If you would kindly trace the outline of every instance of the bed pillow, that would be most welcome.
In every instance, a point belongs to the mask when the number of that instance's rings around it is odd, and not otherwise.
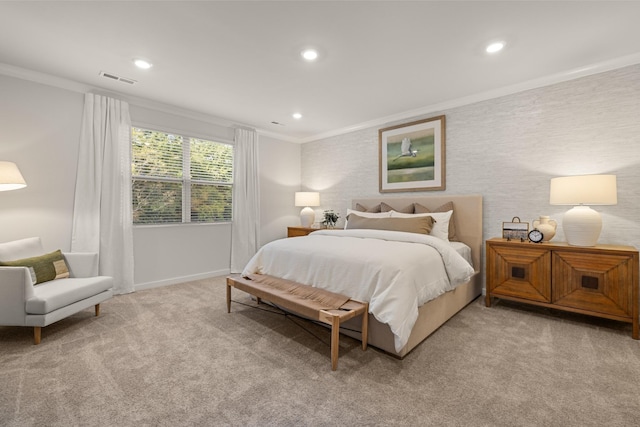
[[[381,211],[381,204],[376,205],[370,208],[365,207],[365,206],[359,203],[356,203],[356,209],[357,211],[375,213],[380,213]]]
[[[453,211],[438,213],[408,214],[392,211],[392,218],[430,217],[432,217],[434,222],[431,232],[429,234],[442,240],[446,241],[450,241],[448,237],[450,220],[453,213]]]
[[[387,218],[391,216],[391,212],[381,212],[375,213],[369,212],[365,212],[349,209],[347,209],[347,214],[345,220],[345,224],[344,228],[347,229],[347,225],[351,214],[366,218]]]
[[[413,214],[414,212],[414,204],[411,204],[401,209],[396,209],[389,205],[383,202],[380,204],[381,208],[381,212],[386,212],[395,211],[408,214]]]
[[[63,255],[59,249],[51,253],[39,256],[10,261],[0,261],[0,266],[13,266],[28,267],[31,276],[32,284],[38,284],[56,279],[69,278],[69,270]]]
[[[414,206],[414,213],[418,214],[423,213],[429,213],[433,212],[436,213],[441,212],[454,211],[454,205],[452,201],[451,201],[442,205],[435,209],[431,210],[422,205],[415,203]],[[456,234],[455,222],[453,218],[454,215],[453,212],[449,224],[449,240],[452,241],[459,241],[459,240]]]
[[[45,251],[43,246],[39,237],[31,237],[29,238],[22,239],[4,243],[0,243],[0,260],[7,261],[32,257],[42,255]]]
[[[430,234],[433,226],[433,218],[429,216],[421,216],[409,218],[395,218],[391,217],[385,218],[366,218],[355,215],[351,215],[349,218],[347,229],[370,229],[405,232],[423,234]]]

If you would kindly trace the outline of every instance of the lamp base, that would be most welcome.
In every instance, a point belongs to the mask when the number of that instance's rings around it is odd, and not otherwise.
[[[596,245],[602,228],[602,222],[601,215],[596,211],[587,206],[576,206],[565,213],[563,219],[563,228],[565,236],[569,245],[590,247]]]
[[[309,207],[306,207],[301,210],[300,216],[301,226],[304,227],[310,228],[314,222],[315,220],[315,214],[314,210]]]

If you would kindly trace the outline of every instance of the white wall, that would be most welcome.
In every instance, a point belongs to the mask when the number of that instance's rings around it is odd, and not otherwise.
[[[261,246],[273,240],[286,237],[286,227],[300,225],[299,214],[299,209],[294,206],[295,191],[300,191],[301,167],[301,145],[278,141],[261,135],[259,141],[260,174],[261,232],[260,240]]]
[[[0,128],[3,132],[0,144],[0,159],[17,162],[28,184],[26,189],[0,193],[0,242],[32,236],[41,236],[47,250],[70,250],[74,191],[80,130],[84,97],[83,93],[11,77],[0,75]],[[175,225],[134,227],[135,284],[138,289],[204,277],[229,273],[231,224],[181,224]],[[300,187],[300,145],[261,136],[259,140],[260,169],[262,201],[261,218],[263,243],[286,235],[286,226],[294,223],[296,212],[293,206],[293,195]],[[130,109],[133,125],[153,127],[231,143],[235,132],[232,128],[168,112],[164,106],[157,110],[145,103],[144,107],[132,104]]]
[[[34,236],[40,236],[46,249],[52,251],[58,249],[69,251],[71,243],[71,215],[73,204],[77,158],[83,103],[83,94],[0,75],[0,160],[12,161],[17,164],[28,186],[21,190],[0,192],[0,241],[7,241]]]
[[[640,225],[638,221],[640,209],[640,65],[628,67],[444,111],[436,111],[426,117],[446,114],[446,194],[480,194],[484,196],[484,238],[501,235],[502,222],[517,216],[528,223],[542,215],[549,215],[560,223],[567,206],[549,206],[549,179],[556,176],[583,174],[612,173],[618,177],[618,205],[594,207],[602,213],[604,225],[600,243],[624,244],[638,247],[640,243]],[[323,209],[334,208],[344,214],[353,197],[378,196],[378,127],[303,144],[302,150],[302,183],[304,187],[321,191]],[[554,241],[565,240],[560,226]],[[419,117],[410,117],[406,120],[379,127],[415,120]],[[429,195],[435,192],[420,192],[419,195]]]

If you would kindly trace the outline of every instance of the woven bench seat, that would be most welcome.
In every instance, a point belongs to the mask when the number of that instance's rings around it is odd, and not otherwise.
[[[332,370],[336,370],[338,361],[340,324],[357,316],[362,316],[362,347],[365,351],[367,347],[368,321],[368,303],[355,300],[343,295],[267,275],[252,275],[245,277],[238,275],[227,276],[227,292],[226,297],[228,314],[231,310],[231,288],[233,287],[255,296],[260,304],[261,299],[267,300],[287,310],[331,326],[331,362]]]

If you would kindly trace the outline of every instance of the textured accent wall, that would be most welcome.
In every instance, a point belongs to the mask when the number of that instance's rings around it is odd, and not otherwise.
[[[640,76],[640,64],[447,110],[386,124],[382,127],[442,114],[446,115],[446,194],[480,194],[484,196],[484,239],[501,235],[501,223],[517,216],[530,223],[541,215],[549,215],[561,225],[562,215],[569,207],[549,205],[549,179],[556,176],[603,173],[612,173],[618,176],[618,205],[593,207],[603,215],[603,229],[599,243],[625,244],[637,247],[640,243]],[[302,184],[304,188],[321,191],[321,205],[317,212],[330,208],[340,212],[342,218],[354,197],[378,196],[378,127],[303,144],[302,150]],[[554,241],[565,241],[560,225]],[[389,193],[390,198],[395,194],[405,196],[409,193]],[[416,193],[427,196],[435,192]]]

